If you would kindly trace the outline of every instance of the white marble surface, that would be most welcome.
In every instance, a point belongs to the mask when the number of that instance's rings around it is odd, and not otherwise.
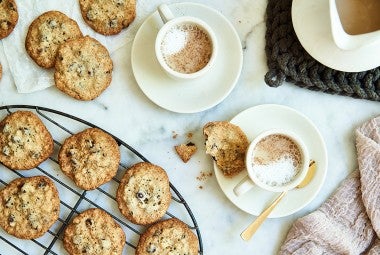
[[[152,162],[160,165],[166,169],[172,182],[187,200],[195,215],[201,229],[205,254],[276,254],[280,245],[293,221],[317,208],[334,190],[347,175],[357,167],[354,139],[354,129],[370,118],[380,114],[380,103],[309,91],[290,84],[285,84],[278,88],[270,88],[262,81],[266,71],[264,44],[265,24],[263,24],[266,0],[222,0],[204,0],[197,2],[205,4],[218,10],[230,20],[238,32],[244,49],[244,64],[240,79],[231,94],[221,104],[203,112],[192,114],[180,114],[167,111],[155,105],[144,95],[136,83],[131,70],[130,55],[132,42],[112,54],[114,69],[112,84],[100,97],[91,102],[80,102],[68,97],[53,87],[42,91],[29,94],[18,94],[8,68],[3,51],[1,51],[0,60],[3,65],[3,77],[0,83],[0,105],[26,104],[43,106],[70,113],[89,121],[107,130],[136,148]],[[240,239],[240,232],[255,218],[241,211],[228,201],[220,189],[214,176],[202,181],[195,179],[202,172],[212,171],[212,161],[205,153],[203,145],[204,139],[201,131],[205,122],[217,120],[228,120],[246,108],[264,103],[272,103],[290,106],[309,117],[320,131],[326,143],[329,157],[327,177],[320,193],[307,207],[295,214],[284,218],[267,220],[251,241],[245,242]],[[198,152],[186,165],[181,161],[173,150],[173,146],[188,140],[185,135],[190,132],[194,134],[191,140],[199,147]],[[140,13],[148,13],[154,10],[161,1],[156,0],[140,6],[147,7]],[[0,240],[0,254],[13,254],[5,246]],[[176,139],[172,139],[173,131],[179,135]],[[6,235],[2,230],[1,235]]]

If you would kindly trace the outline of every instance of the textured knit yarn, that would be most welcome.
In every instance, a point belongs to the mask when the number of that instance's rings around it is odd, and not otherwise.
[[[266,48],[267,62],[269,70],[265,77],[265,82],[272,87],[277,87],[281,85],[286,81],[293,83],[298,86],[312,90],[317,90],[332,94],[337,94],[376,101],[380,101],[380,67],[375,68],[364,72],[344,72],[335,70],[327,67],[315,60],[304,50],[297,37],[294,30],[291,17],[291,10],[292,0],[268,0],[266,12]]]

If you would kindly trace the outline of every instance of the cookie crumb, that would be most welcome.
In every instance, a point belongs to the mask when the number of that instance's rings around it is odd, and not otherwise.
[[[197,188],[202,189],[203,189],[203,186],[201,185]]]
[[[179,136],[178,135],[175,131],[172,131],[172,138],[175,139]]]
[[[206,181],[208,178],[213,176],[213,173],[211,172],[207,172],[201,171],[199,175],[195,178],[199,181]]]
[[[190,142],[186,143],[188,144],[182,144],[175,146],[175,149],[177,153],[184,163],[187,163],[190,159],[195,153],[197,149],[196,145],[194,143]]]
[[[193,137],[193,133],[190,132],[187,134],[187,138],[190,139]]]

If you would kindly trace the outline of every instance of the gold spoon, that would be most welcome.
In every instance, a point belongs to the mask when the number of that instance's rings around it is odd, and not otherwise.
[[[262,212],[255,220],[255,221],[250,224],[241,234],[241,238],[246,241],[250,240],[251,238],[275,207],[287,193],[287,191],[284,191],[273,201],[271,205]],[[302,188],[309,184],[312,179],[314,176],[316,168],[316,164],[314,160],[311,160],[309,164],[309,168],[307,174],[304,179],[296,188]]]

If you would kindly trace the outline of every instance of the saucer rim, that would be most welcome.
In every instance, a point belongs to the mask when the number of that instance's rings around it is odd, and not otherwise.
[[[350,50],[344,50],[338,47],[335,43],[330,26],[329,26],[324,29],[331,33],[325,37],[326,40],[322,42],[327,45],[329,50],[322,50],[324,47],[315,47],[315,41],[321,42],[315,35],[312,35],[313,28],[303,29],[306,23],[304,19],[300,20],[301,16],[295,11],[301,6],[314,5],[313,8],[316,9],[324,6],[328,11],[328,13],[325,14],[329,24],[331,23],[329,12],[329,4],[329,0],[320,0],[316,1],[302,0],[293,0],[291,8],[291,17],[294,30],[299,41],[306,52],[312,56],[315,60],[324,65],[335,70],[345,72],[361,72],[370,70],[380,66],[380,58],[376,59],[376,58],[369,59],[365,56],[380,55],[380,43],[376,48],[376,45],[369,45]],[[313,15],[302,15],[302,18],[313,19]],[[348,56],[353,60],[347,62]],[[308,30],[307,34],[302,33]],[[324,22],[318,22],[318,24],[322,24]],[[312,38],[314,40],[308,39],[305,38]],[[367,59],[365,61],[359,59]],[[319,17],[320,20],[323,17]]]
[[[233,55],[237,56],[236,63],[238,63],[236,70],[233,74],[229,74],[232,80],[219,97],[214,100],[199,106],[196,104],[190,104],[184,109],[178,109],[174,106],[166,105],[165,102],[167,98],[163,99],[157,99],[153,97],[149,91],[149,85],[144,85],[142,80],[145,80],[137,75],[136,75],[138,67],[134,64],[136,56],[136,49],[138,46],[136,42],[140,37],[140,33],[143,33],[144,26],[148,22],[153,19],[155,15],[159,15],[157,9],[145,19],[139,28],[135,36],[131,49],[131,60],[132,72],[139,87],[148,99],[161,108],[177,113],[198,113],[209,109],[224,101],[236,86],[241,75],[244,60],[243,51],[240,38],[235,28],[229,20],[220,12],[208,6],[199,3],[186,2],[176,3],[168,4],[168,6],[180,9],[183,9],[189,6],[193,8],[201,8],[212,13],[223,21],[225,26],[229,26],[230,30],[229,36],[234,43],[238,50]],[[187,84],[182,84],[182,80],[177,82],[179,88],[189,85]],[[160,70],[163,75],[168,75],[162,70]],[[219,35],[215,32],[216,37],[222,37]],[[204,77],[199,77],[198,81],[202,79]],[[210,70],[210,72],[215,72],[215,70]],[[215,61],[217,61],[218,57],[217,55]],[[193,16],[197,18],[199,16]]]
[[[262,104],[253,106],[242,111],[233,117],[230,122],[238,126],[238,123],[234,122],[236,119],[247,114],[252,114],[251,112],[275,110],[275,111],[282,110],[290,112],[305,121],[314,132],[321,145],[320,151],[320,155],[323,159],[323,162],[317,162],[317,171],[320,171],[321,175],[317,181],[316,186],[311,193],[298,207],[291,210],[284,209],[282,212],[275,208],[267,218],[279,218],[288,216],[301,210],[313,201],[319,193],[325,181],[328,167],[328,157],[326,144],[321,133],[309,118],[300,112],[288,106],[277,104]],[[258,216],[261,212],[254,212],[245,208],[242,208],[244,202],[239,202],[237,197],[233,194],[233,191],[227,190],[226,191],[225,182],[233,182],[238,183],[242,177],[243,177],[247,174],[246,170],[235,177],[230,178],[223,176],[220,169],[217,166],[215,162],[213,162],[214,173],[220,188],[228,200],[238,208],[243,211],[254,216]],[[273,200],[275,199],[278,193],[273,192]],[[291,192],[303,192],[298,190],[288,191]],[[312,154],[309,158],[313,158]],[[253,195],[251,194],[243,194],[246,195]]]

